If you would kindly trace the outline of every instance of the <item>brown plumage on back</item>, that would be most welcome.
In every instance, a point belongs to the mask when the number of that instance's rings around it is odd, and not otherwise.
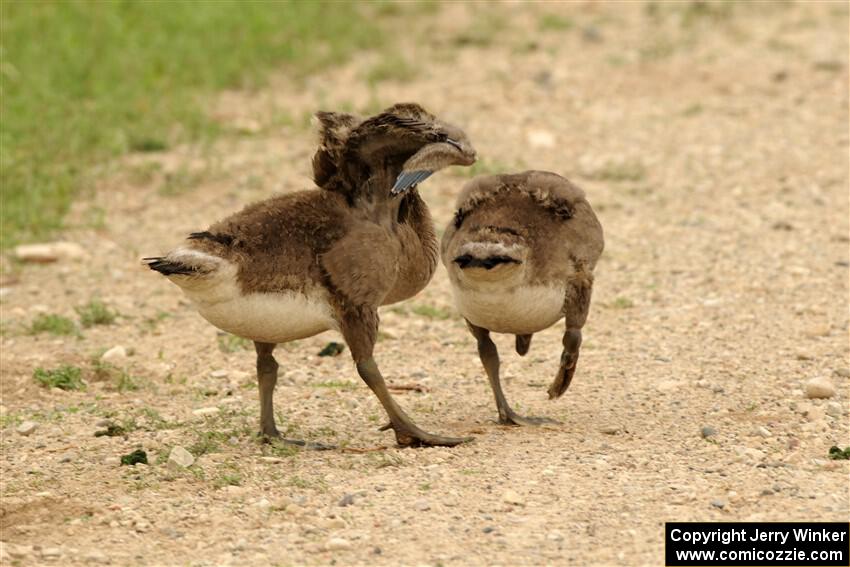
[[[163,257],[144,259],[149,267],[169,277],[195,303],[201,315],[218,328],[255,341],[261,406],[261,434],[277,438],[272,399],[278,365],[271,353],[276,344],[310,336],[329,329],[339,329],[350,348],[359,374],[381,400],[400,445],[454,445],[464,440],[433,435],[419,429],[392,399],[372,355],[378,331],[377,307],[411,297],[427,285],[436,267],[438,250],[430,215],[413,182],[397,191],[405,162],[431,145],[451,142],[452,151],[440,161],[427,164],[434,170],[453,164],[470,165],[475,155],[462,131],[441,122],[416,104],[397,105],[366,121],[349,114],[318,113],[320,143],[312,163],[318,190],[293,193],[258,202],[190,237],[185,244]]]
[[[593,281],[593,271],[604,246],[602,229],[583,192],[563,177],[547,172],[529,171],[524,173],[477,177],[469,182],[459,197],[456,214],[444,233],[441,253],[451,281],[456,303],[478,343],[479,354],[494,392],[501,424],[539,424],[547,419],[520,417],[510,408],[501,389],[498,353],[489,332],[516,334],[516,351],[522,356],[528,352],[533,334],[564,318],[566,326],[560,368],[549,390],[550,398],[560,397],[567,388],[575,372],[581,341],[581,330],[587,318]]]

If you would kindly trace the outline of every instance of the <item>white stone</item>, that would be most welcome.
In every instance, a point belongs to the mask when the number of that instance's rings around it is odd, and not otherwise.
[[[193,464],[195,460],[194,456],[181,446],[174,446],[169,454],[168,463],[183,468],[188,468]]]
[[[38,427],[38,423],[31,421],[25,421],[16,428],[16,430],[19,434],[23,436],[28,436],[32,434]]]
[[[217,407],[206,407],[204,408],[200,408],[193,411],[193,415],[198,416],[210,416],[217,415],[221,410]]]
[[[143,533],[149,530],[151,526],[147,521],[143,520],[138,520],[134,523],[134,527],[137,532]]]
[[[46,547],[41,550],[41,554],[43,558],[48,559],[56,559],[62,556],[62,549],[55,547]]]
[[[343,538],[330,538],[326,544],[326,548],[331,551],[344,550],[351,548],[351,543],[347,540]]]
[[[766,438],[771,436],[772,435],[770,431],[765,427],[763,426],[759,426],[756,431],[756,432],[759,436],[764,437]]]
[[[824,377],[816,377],[806,382],[805,387],[805,393],[808,398],[830,398],[834,396],[836,392],[835,388],[831,381]]]
[[[210,375],[211,378],[219,378],[217,379],[225,378],[228,376],[229,372],[225,369],[220,369],[211,372]]]
[[[285,459],[283,459],[278,457],[262,456],[264,457],[260,457],[260,461],[266,463],[273,464],[277,464],[285,462]]]
[[[504,492],[502,498],[503,501],[509,504],[524,506],[525,502],[519,494],[514,491],[509,489]]]
[[[20,559],[25,558],[30,555],[33,551],[33,547],[29,545],[22,544],[16,545],[12,544],[8,544],[7,550],[9,554],[12,558]]]
[[[28,244],[20,245],[15,248],[15,255],[17,259],[27,262],[47,263],[56,261],[60,259],[75,259],[85,257],[85,251],[80,245],[70,242],[55,242],[51,243]]]
[[[117,345],[105,351],[101,357],[101,361],[116,366],[123,366],[127,360],[127,353],[125,347],[121,345]]]
[[[428,501],[424,499],[421,499],[416,501],[414,508],[419,511],[426,511],[430,510],[430,505]]]

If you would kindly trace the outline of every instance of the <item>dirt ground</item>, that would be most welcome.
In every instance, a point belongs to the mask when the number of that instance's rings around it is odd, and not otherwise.
[[[449,5],[416,21],[391,23],[411,34],[389,66],[369,53],[299,84],[280,77],[259,91],[226,93],[213,106],[221,122],[243,132],[213,144],[132,156],[101,171],[93,197],[77,204],[66,239],[84,246],[84,257],[35,266],[3,258],[2,309],[2,490],[0,563],[14,565],[108,563],[115,565],[661,565],[664,521],[844,520],[850,515],[849,462],[828,460],[829,446],[850,444],[848,345],[848,17],[845,3],[800,2],[792,4]],[[474,173],[536,168],[563,173],[585,189],[607,233],[579,368],[566,396],[551,403],[544,392],[559,365],[561,326],[539,333],[523,360],[513,352],[513,337],[498,336],[508,396],[519,412],[556,418],[562,425],[528,428],[499,427],[494,403],[471,338],[453,307],[443,267],[426,290],[411,301],[384,309],[377,360],[392,384],[420,384],[425,392],[399,392],[396,397],[422,427],[442,434],[475,436],[475,442],[451,449],[396,449],[379,404],[357,377],[347,351],[336,357],[318,357],[331,332],[279,348],[278,421],[289,434],[344,447],[333,451],[297,451],[261,445],[254,437],[259,412],[251,349],[201,320],[174,285],[138,265],[139,257],[165,252],[191,232],[256,199],[311,187],[309,161],[315,139],[304,118],[317,108],[370,110],[409,99],[464,127],[482,158]],[[115,323],[83,329],[80,338],[26,332],[38,313],[55,313],[77,320],[75,309],[96,296],[120,314]],[[460,169],[434,175],[421,188],[441,229],[450,218],[455,197],[471,173]],[[32,371],[63,364],[81,367],[87,386],[78,392],[41,388]],[[838,390],[830,399],[807,399],[804,384],[820,376]],[[127,360],[107,369],[93,361],[116,344],[129,349]],[[186,447],[197,461],[186,470],[166,463],[173,446]],[[147,452],[149,465],[120,466],[119,458],[139,447]],[[110,423],[124,427],[123,436],[94,436]],[[16,431],[27,420],[39,424],[29,436]]]

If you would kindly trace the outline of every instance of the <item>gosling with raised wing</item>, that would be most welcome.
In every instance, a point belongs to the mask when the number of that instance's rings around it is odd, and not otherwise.
[[[417,172],[432,172],[450,165],[472,165],[476,155],[465,135],[459,128],[444,123],[416,104],[398,104],[366,120],[348,114],[319,112],[320,146],[313,158],[314,181],[321,190],[309,190],[274,197],[250,206],[200,232],[192,233],[183,245],[162,257],[146,258],[144,262],[182,288],[204,318],[218,328],[255,342],[260,400],[260,433],[267,438],[280,437],[274,421],[273,396],[279,366],[272,353],[277,344],[308,337],[332,328],[340,331],[349,347],[359,375],[374,392],[388,414],[400,446],[454,445],[467,440],[433,435],[418,428],[393,399],[372,355],[378,332],[378,307],[411,297],[427,285],[437,264],[437,241],[428,209],[415,187],[425,177],[405,175],[411,163]]]

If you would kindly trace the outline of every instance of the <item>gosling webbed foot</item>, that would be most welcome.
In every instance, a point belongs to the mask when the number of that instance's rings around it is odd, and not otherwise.
[[[261,431],[258,436],[262,442],[274,445],[283,445],[296,446],[308,450],[315,450],[319,451],[336,449],[336,445],[329,445],[319,442],[314,442],[298,439],[284,438],[276,429],[272,431],[267,432]]]
[[[499,420],[499,424],[503,425],[524,426],[559,425],[562,423],[551,418],[543,417],[521,416],[511,410],[504,415],[500,415]]]
[[[412,447],[441,446],[452,447],[464,443],[473,441],[473,437],[458,438],[442,436],[428,433],[424,431],[412,424],[402,424],[396,425],[391,422],[378,429],[382,432],[392,428],[395,433],[397,444],[401,447]]]

